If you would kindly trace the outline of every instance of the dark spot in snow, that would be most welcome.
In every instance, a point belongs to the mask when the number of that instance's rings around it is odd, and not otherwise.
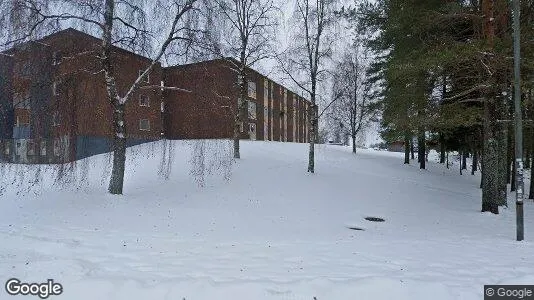
[[[378,217],[365,217],[365,220],[375,222],[385,222],[385,219]]]
[[[365,229],[357,227],[348,227],[348,229],[360,231],[364,231]]]
[[[25,265],[29,265],[29,264],[28,260],[25,264]]]

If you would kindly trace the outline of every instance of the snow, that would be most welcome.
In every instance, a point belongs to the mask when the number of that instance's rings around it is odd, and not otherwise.
[[[525,242],[515,242],[515,213],[511,194],[510,208],[497,215],[480,213],[479,175],[459,174],[458,168],[447,168],[435,163],[431,154],[427,170],[419,170],[415,163],[403,166],[403,154],[359,149],[357,155],[350,154],[350,147],[318,145],[315,175],[307,173],[307,145],[271,142],[241,142],[242,160],[232,161],[229,141],[178,141],[170,143],[159,142],[129,148],[124,196],[113,196],[106,193],[110,156],[105,154],[77,162],[74,179],[57,180],[59,169],[6,166],[0,170],[4,189],[0,197],[0,277],[6,281],[14,276],[25,282],[45,282],[49,277],[63,285],[64,294],[49,299],[275,299],[341,300],[346,299],[483,299],[483,284],[525,284],[534,282],[534,225],[532,201],[525,201]],[[385,218],[385,222],[377,223],[364,220],[368,216]],[[172,169],[162,162],[162,157],[172,161]],[[2,290],[0,299],[12,299]],[[365,229],[361,231],[349,230],[352,226]]]

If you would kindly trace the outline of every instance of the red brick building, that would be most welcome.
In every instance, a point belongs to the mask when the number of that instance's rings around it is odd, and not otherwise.
[[[238,75],[235,71],[235,65],[227,60],[219,59],[191,64],[165,68],[163,73],[165,85],[178,87],[191,91],[190,93],[178,93],[172,90],[163,92],[165,105],[164,121],[165,137],[172,139],[223,138],[229,138],[233,136],[233,122],[237,107],[239,91],[237,83]],[[307,142],[307,112],[310,106],[309,102],[292,91],[249,68],[247,71],[248,93],[246,107],[249,114],[242,127],[242,139],[296,142]]]
[[[25,43],[0,54],[0,160],[28,163],[50,163],[74,160],[110,151],[113,136],[112,119],[112,108],[109,102],[99,59],[101,40],[73,29],[67,29],[37,41]],[[170,139],[229,138],[233,136],[233,118],[237,103],[237,75],[232,70],[231,64],[224,60],[214,60],[188,65],[164,68],[158,63],[142,87],[126,104],[126,131],[129,145],[156,140],[163,136]],[[243,125],[242,138],[265,140],[307,142],[306,118],[309,105],[307,101],[255,71],[249,69],[249,118]],[[151,61],[147,58],[116,47],[113,51],[118,88],[122,95],[125,91]]]

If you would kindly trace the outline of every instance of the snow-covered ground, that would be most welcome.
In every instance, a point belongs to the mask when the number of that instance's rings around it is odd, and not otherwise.
[[[525,204],[526,242],[515,242],[515,212],[512,205],[498,216],[480,213],[479,177],[430,162],[427,170],[421,171],[414,165],[402,165],[402,154],[361,149],[355,157],[346,146],[318,146],[316,175],[306,173],[307,145],[270,142],[242,142],[242,159],[232,164],[224,142],[192,142],[180,141],[173,144],[172,173],[167,181],[160,176],[162,144],[141,145],[130,150],[124,196],[111,196],[106,193],[108,155],[102,155],[77,163],[77,179],[53,187],[49,176],[57,170],[27,170],[23,173],[9,167],[2,169],[3,192],[0,198],[0,278],[3,283],[13,276],[27,282],[42,282],[51,277],[64,286],[64,294],[49,299],[153,299],[192,300],[233,299],[237,300],[290,299],[323,300],[364,299],[444,299],[483,299],[483,284],[513,283],[534,284],[534,205],[530,201]],[[386,222],[380,223],[365,221],[366,216],[383,217]],[[12,183],[14,175],[20,181],[40,181],[32,185]],[[0,299],[12,299],[2,288]],[[351,230],[347,227],[361,227],[362,231]],[[211,174],[200,175],[208,169],[213,170]]]

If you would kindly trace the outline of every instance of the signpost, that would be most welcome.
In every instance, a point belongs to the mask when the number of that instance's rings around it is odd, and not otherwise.
[[[513,0],[514,50],[514,89],[515,123],[515,133],[516,181],[516,215],[517,241],[522,241],[524,238],[524,222],[523,201],[524,193],[523,170],[523,138],[521,104],[520,57],[520,0]]]

